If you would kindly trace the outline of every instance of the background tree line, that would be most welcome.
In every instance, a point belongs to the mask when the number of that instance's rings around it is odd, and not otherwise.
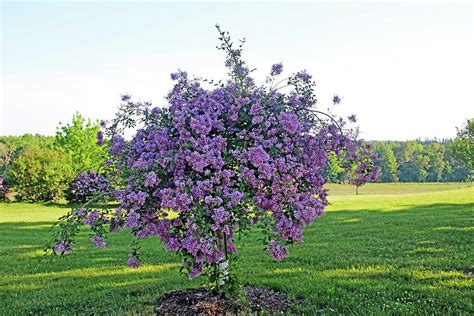
[[[102,163],[107,157],[107,149],[97,145],[97,134],[100,128],[99,123],[86,119],[78,113],[73,118],[71,123],[64,125],[60,123],[55,136],[47,136],[26,134],[22,136],[0,136],[0,174],[5,185],[9,188],[7,198],[12,199],[31,201],[43,201],[60,200],[64,198],[67,188],[75,177],[82,172],[89,171],[99,172]]]
[[[376,182],[459,182],[470,181],[470,173],[473,168],[459,160],[454,151],[455,146],[458,142],[451,140],[435,140],[386,141],[371,141],[374,150],[378,155],[379,159],[376,164],[381,168],[381,174]],[[346,182],[347,176],[344,171],[340,166],[335,156],[331,156],[327,166],[327,178],[330,182],[339,183]]]
[[[26,134],[22,136],[0,136],[0,198],[34,201],[47,201],[64,199],[75,178],[84,186],[84,182],[88,183],[86,192],[93,191],[107,184],[98,175],[101,171],[103,162],[108,158],[107,145],[101,147],[97,143],[97,134],[101,128],[99,124],[76,113],[70,123],[64,125],[60,123],[55,136],[47,136]],[[474,120],[468,120],[465,127],[458,129],[457,137],[453,140],[374,141],[370,142],[373,151],[378,155],[379,159],[375,165],[381,169],[377,182],[457,182],[472,181],[474,165]],[[325,173],[327,181],[335,183],[351,183],[352,173],[348,175],[335,154],[330,154]]]

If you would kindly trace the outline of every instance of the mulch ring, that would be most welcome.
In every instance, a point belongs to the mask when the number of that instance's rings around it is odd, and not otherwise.
[[[223,298],[217,295],[213,294],[202,288],[194,289],[188,289],[180,291],[175,291],[167,293],[157,299],[156,315],[235,315],[241,313],[249,314],[249,312],[254,313],[263,312],[266,314],[270,314],[287,311],[295,304],[301,303],[301,301],[296,301],[291,299],[284,293],[262,288],[257,288],[250,286],[245,286],[244,289],[247,294],[247,306],[242,305],[240,298]]]

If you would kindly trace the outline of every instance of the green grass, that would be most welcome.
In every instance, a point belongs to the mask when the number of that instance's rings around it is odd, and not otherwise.
[[[359,188],[359,195],[393,195],[402,194],[423,193],[436,192],[470,187],[473,184],[467,183],[369,183]],[[347,185],[327,184],[325,188],[329,189],[330,196],[337,195],[337,196],[344,195],[355,195],[355,186]]]
[[[290,257],[281,262],[275,262],[262,251],[262,246],[257,242],[258,232],[254,232],[237,243],[242,257],[236,272],[242,282],[285,291],[293,297],[304,297],[304,302],[294,310],[311,314],[321,310],[325,313],[390,314],[441,314],[456,313],[473,314],[474,284],[473,280],[474,264],[474,187],[458,184],[374,184],[361,188],[360,195],[354,196],[354,187],[330,185],[331,203],[326,214],[305,231],[305,243],[290,247]],[[13,203],[0,205],[0,315],[36,313],[115,313],[137,311],[151,312],[157,296],[165,292],[199,285],[199,280],[190,281],[178,273],[179,257],[164,251],[160,243],[154,238],[143,241],[143,257],[146,262],[141,269],[131,269],[125,265],[130,237],[124,232],[111,236],[109,247],[104,251],[89,246],[87,230],[81,233],[77,250],[65,258],[52,260],[42,257],[42,248],[50,236],[48,229],[56,218],[68,210],[65,205]]]

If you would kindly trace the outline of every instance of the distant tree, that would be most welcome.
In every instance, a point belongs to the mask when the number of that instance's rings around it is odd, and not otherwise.
[[[71,160],[73,169],[76,174],[80,172],[91,170],[98,171],[101,164],[106,158],[107,154],[107,150],[106,146],[99,146],[97,143],[97,135],[100,129],[99,123],[94,123],[89,119],[86,120],[81,114],[77,113],[73,117],[71,124],[61,125],[58,128],[54,142],[55,148],[64,152]]]
[[[5,143],[1,143],[0,141],[0,172],[4,171],[7,167],[11,160],[12,160],[13,152]]]
[[[424,147],[426,153],[429,158],[429,163],[427,181],[432,182],[439,182],[443,181],[443,177],[444,171],[447,165],[447,163],[444,158],[445,150],[445,146],[438,143],[430,143]]]
[[[372,182],[376,181],[380,174],[380,168],[376,165],[378,158],[377,154],[373,150],[372,145],[367,143],[360,143],[360,144],[357,150],[357,154],[356,158],[352,163],[352,167],[347,174],[347,179],[349,183],[353,184],[356,188],[355,192],[358,196],[358,189],[362,186],[368,182]]]
[[[469,181],[469,171],[466,166],[465,166],[453,158],[451,154],[450,150],[446,150],[444,160],[446,162],[446,166],[443,172],[443,182],[460,182]]]
[[[429,158],[428,156],[424,154],[424,150],[423,146],[415,141],[407,141],[402,148],[401,155],[399,158],[399,163],[400,165],[399,170],[400,182],[425,182],[428,176]]]
[[[21,136],[0,136],[0,172],[5,172],[8,167],[16,157],[20,154],[23,149],[33,147],[39,147],[46,148],[51,147],[53,142],[53,138],[49,136],[35,135],[30,134],[26,134]]]
[[[378,156],[378,160],[377,165],[381,168],[381,173],[378,179],[378,182],[399,182],[398,174],[398,170],[397,172],[399,166],[394,153],[390,145],[386,143],[382,142],[377,142],[374,146],[374,150]]]
[[[452,154],[455,159],[460,162],[466,166],[468,170],[470,175],[470,179],[473,180],[474,176],[474,119],[472,119],[467,121],[466,126],[457,129],[457,135],[454,141],[452,142],[451,147]]]

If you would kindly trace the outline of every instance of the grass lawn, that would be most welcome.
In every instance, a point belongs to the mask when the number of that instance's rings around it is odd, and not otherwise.
[[[455,313],[474,314],[473,300],[474,296],[474,187],[463,184],[371,184],[361,188],[359,196],[354,195],[354,186],[329,185],[331,205],[327,208],[327,214],[305,230],[305,243],[290,247],[290,257],[281,262],[275,262],[262,250],[263,246],[257,242],[258,232],[254,232],[237,243],[242,257],[236,272],[242,282],[262,287],[274,288],[288,293],[293,297],[303,297],[305,302],[294,310],[311,314],[321,310],[325,313],[392,314],[442,314]],[[175,254],[166,252],[156,238],[144,239],[142,253],[145,263],[140,269],[132,269],[126,266],[130,236],[124,232],[110,236],[109,248],[102,250],[93,248],[89,243],[87,230],[81,233],[76,251],[65,258],[52,260],[42,256],[42,249],[50,235],[49,228],[55,219],[69,209],[64,205],[13,203],[0,205],[0,315],[36,313],[115,313],[136,311],[152,312],[155,298],[163,292],[199,285],[199,280],[190,281],[178,272],[181,260]]]

